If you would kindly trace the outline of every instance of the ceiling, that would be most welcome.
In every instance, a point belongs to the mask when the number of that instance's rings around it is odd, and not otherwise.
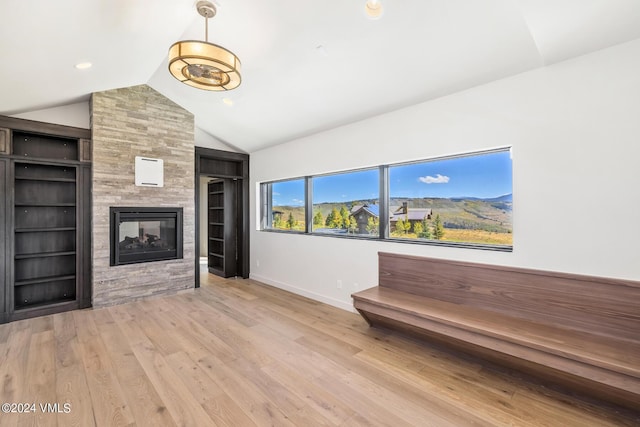
[[[239,88],[228,92],[207,92],[181,84],[167,72],[168,46],[182,39],[204,39],[204,19],[197,14],[194,0],[1,0],[0,5],[0,114],[11,115],[89,100],[90,93],[145,83],[194,114],[197,127],[240,150],[249,152],[455,92],[634,39],[640,38],[640,0],[380,0],[385,10],[381,20],[369,20],[364,13],[365,0],[325,0],[321,2],[297,0],[215,0],[219,14],[209,22],[209,41],[223,46],[241,57],[243,82]],[[75,64],[88,61],[94,65],[89,70],[77,70]]]

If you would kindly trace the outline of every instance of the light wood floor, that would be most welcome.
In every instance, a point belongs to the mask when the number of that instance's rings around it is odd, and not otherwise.
[[[395,426],[640,426],[640,416],[577,399],[515,377],[470,359],[403,337],[367,327],[364,321],[356,315],[248,280],[221,280],[203,276],[203,287],[192,292],[101,309],[77,311],[0,325],[0,369],[2,386],[0,402],[37,404],[36,413],[0,413],[0,426],[45,425],[76,426],[153,426],[174,425],[197,426]],[[59,403],[60,413],[42,413],[38,404]],[[70,404],[70,412],[64,413],[64,403]]]

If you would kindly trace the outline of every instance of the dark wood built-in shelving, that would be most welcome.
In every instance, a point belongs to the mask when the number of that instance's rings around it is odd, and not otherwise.
[[[89,220],[90,204],[90,163],[81,159],[80,149],[89,143],[90,131],[86,130],[0,117],[0,129],[8,138],[8,143],[0,154],[0,194],[4,195],[0,215],[4,228],[0,233],[4,247],[0,247],[0,278],[4,283],[1,290],[2,322],[90,306],[90,265],[86,262],[91,253],[80,249],[89,247],[86,240],[90,238]]]
[[[195,211],[195,243],[200,252],[200,256],[206,256],[214,265],[209,264],[209,271],[215,274],[229,277],[234,276],[249,278],[250,264],[249,259],[250,209],[249,196],[250,192],[249,179],[249,154],[239,153],[196,147],[195,152],[195,186],[196,190],[195,195],[196,206],[203,206]],[[209,245],[221,241],[209,239],[223,239],[225,245],[233,245],[233,249],[225,248],[224,259],[212,256],[208,254],[218,252],[209,250]],[[225,220],[213,220],[208,217],[212,211],[203,207],[223,207]],[[222,182],[222,188],[200,192],[203,185],[208,185],[203,178],[207,178],[207,182],[215,181]],[[200,279],[200,257],[196,257],[194,266],[196,273],[196,288],[199,287]],[[228,198],[233,199],[231,204],[227,203]],[[207,202],[209,198],[214,199],[211,203]],[[225,202],[219,202],[221,197]],[[233,265],[226,264],[233,262]]]
[[[237,272],[236,233],[236,211],[233,207],[237,204],[235,187],[237,182],[232,179],[216,179],[208,183],[208,247],[208,271],[223,277],[235,276]]]
[[[19,281],[15,281],[15,286],[21,286],[42,283],[55,282],[55,281],[75,279],[75,275],[68,275],[64,276],[60,276],[42,277],[35,279],[31,279]]]
[[[23,177],[16,175],[14,182],[15,204],[14,218],[17,223],[40,224],[37,228],[16,228],[14,236],[16,246],[22,249],[14,255],[14,312],[32,306],[75,300],[77,291],[75,281],[76,263],[76,226],[61,227],[57,225],[65,222],[65,217],[70,209],[62,210],[50,209],[42,215],[40,208],[70,208],[76,206],[76,168],[68,165],[34,165],[21,161],[13,163],[15,170],[22,172],[31,169],[30,173],[42,173],[42,176],[34,175]],[[41,146],[50,142],[41,137],[32,142],[26,133],[18,136],[25,141],[21,150],[27,153],[31,150],[41,156],[51,152]],[[48,240],[52,238],[48,231],[65,231],[74,236],[55,251],[42,250],[49,244]],[[56,148],[63,148],[66,152],[57,156],[67,160],[70,155],[69,144],[54,139],[52,144]],[[73,171],[74,177],[61,177],[69,174]]]
[[[15,255],[15,259],[22,259],[37,258],[50,257],[59,256],[74,255],[77,253],[74,251],[68,251],[66,252],[47,252],[27,254],[19,255]]]
[[[18,233],[41,232],[64,231],[75,231],[75,227],[49,227],[47,228],[25,228],[15,229],[15,232]]]

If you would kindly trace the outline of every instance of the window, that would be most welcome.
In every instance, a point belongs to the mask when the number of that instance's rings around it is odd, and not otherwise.
[[[450,242],[495,245],[512,245],[512,174],[510,152],[504,151],[486,153],[394,166],[389,168],[389,206],[390,218],[389,223],[390,237],[402,239],[436,240]]]
[[[313,193],[312,200],[312,231],[318,233],[343,234],[366,236],[377,236],[379,227],[379,169],[374,169],[322,176],[312,178]]]
[[[267,202],[263,207],[263,215],[264,223],[263,228],[270,229],[304,232],[306,228],[305,213],[305,179],[290,180],[274,182],[264,185],[263,190],[263,196]]]
[[[458,246],[511,251],[513,242],[512,199],[512,165],[510,148],[494,150],[409,163],[383,166],[374,169],[358,170],[261,184],[263,230],[284,230],[351,238],[365,238],[406,242]]]

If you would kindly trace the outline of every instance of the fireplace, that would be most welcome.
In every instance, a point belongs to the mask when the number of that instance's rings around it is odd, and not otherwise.
[[[184,258],[183,257],[182,219],[183,213],[183,208],[137,207],[110,207],[110,266]]]

